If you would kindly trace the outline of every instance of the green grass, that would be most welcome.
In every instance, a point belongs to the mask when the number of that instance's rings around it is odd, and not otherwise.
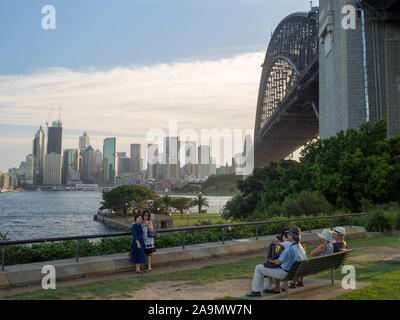
[[[128,295],[129,292],[143,288],[146,285],[133,279],[116,279],[114,280],[103,280],[90,283],[75,285],[74,286],[58,287],[54,290],[45,290],[41,289],[30,292],[23,293],[10,297],[12,299],[22,300],[61,299],[69,299],[73,300],[78,299],[91,299],[95,298],[106,299],[111,297],[111,295],[119,294],[123,297]]]
[[[356,268],[356,278],[357,282],[361,282],[370,283],[371,285],[363,288],[349,291],[331,299],[334,300],[400,300],[400,261],[388,261],[370,261],[358,262]],[[314,276],[314,278],[322,278],[329,279],[331,273],[325,272]],[[343,277],[341,270],[335,270],[335,279],[341,281]]]
[[[9,299],[82,299],[100,298],[105,299],[114,296],[123,298],[131,296],[132,292],[143,288],[149,283],[159,281],[183,281],[187,284],[196,285],[202,285],[213,282],[234,279],[252,279],[255,264],[264,263],[265,255],[254,258],[245,259],[233,263],[209,265],[199,269],[193,269],[157,275],[148,275],[141,277],[135,277],[123,279],[104,280],[91,283],[65,287],[59,287],[55,290],[38,290],[19,294],[9,297]],[[371,283],[372,285],[364,288],[350,291],[334,299],[400,299],[400,262],[392,261],[376,261],[359,261],[355,262],[357,281]],[[350,240],[348,244],[350,248],[373,247],[388,246],[400,249],[399,237],[383,237],[381,238],[373,238]],[[330,278],[329,271],[313,276],[313,278]],[[352,257],[362,254],[363,250],[356,250],[350,257],[348,264],[352,264]],[[336,270],[335,278],[340,281],[343,277],[341,270]],[[174,289],[180,290],[179,285],[173,285]],[[228,296],[217,299],[234,299]],[[307,248],[308,253],[314,248]]]
[[[193,225],[200,222],[210,220],[213,224],[223,219],[217,214],[209,213],[208,214],[190,213],[188,218],[187,213],[184,213],[182,219],[180,213],[173,213],[173,226],[176,227],[181,227],[189,225]]]

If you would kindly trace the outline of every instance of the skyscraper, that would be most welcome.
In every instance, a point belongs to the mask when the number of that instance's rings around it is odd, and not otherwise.
[[[63,161],[63,171],[62,180],[63,184],[68,184],[79,183],[80,181],[80,174],[79,167],[80,163],[79,161],[80,157],[80,153],[79,149],[66,149],[64,150]]]
[[[193,141],[186,141],[185,146],[185,163],[184,167],[185,171],[185,175],[190,177],[194,177],[195,175],[197,164],[197,142]]]
[[[44,185],[60,185],[62,182],[61,178],[62,174],[62,156],[61,152],[62,150],[62,124],[60,120],[52,122],[52,127],[48,127],[47,153],[46,155],[44,175]]]
[[[198,148],[198,159],[197,170],[197,174],[196,174],[198,179],[202,179],[209,176],[210,175],[211,155],[210,150],[210,146],[206,145],[200,145]]]
[[[114,137],[110,138],[106,138],[104,139],[103,150],[103,181],[105,185],[114,185],[114,179],[116,175],[116,139],[117,138]]]
[[[90,139],[88,135],[87,136],[87,132],[83,132],[83,135],[79,137],[79,148],[81,152],[85,150],[89,147],[90,143]]]
[[[9,186],[9,180],[10,182],[9,176],[7,172],[0,171],[0,192],[3,189],[7,189]]]
[[[164,167],[163,177],[169,179],[179,179],[179,173],[180,163],[179,159],[180,145],[180,141],[179,137],[164,137],[164,157],[163,161]]]
[[[41,126],[40,127],[36,133],[33,142],[33,151],[32,151],[34,163],[33,184],[36,185],[40,185],[43,183],[44,175],[44,170],[46,150],[45,143],[45,134]]]
[[[96,166],[95,159],[96,161],[93,147],[89,145],[84,151],[82,157],[81,155],[82,161],[82,166],[81,170],[82,174],[82,178],[91,178],[94,176],[95,164]]]
[[[126,152],[119,152],[117,153],[118,163],[118,176],[122,176],[124,174],[130,173],[131,169],[131,160],[130,158],[126,156]]]
[[[148,178],[151,179],[159,179],[161,174],[161,167],[159,161],[158,145],[156,144],[148,144],[147,153],[147,162]]]
[[[139,144],[132,144],[130,145],[131,171],[133,173],[140,173],[142,170],[142,166],[141,149],[141,145]]]
[[[47,154],[51,154],[53,153],[62,155],[62,124],[59,119],[58,121],[53,121],[52,125],[53,126],[48,128],[48,133],[47,150]]]
[[[26,185],[33,185],[34,177],[34,160],[35,158],[33,154],[30,154],[26,156],[25,176],[24,183]]]

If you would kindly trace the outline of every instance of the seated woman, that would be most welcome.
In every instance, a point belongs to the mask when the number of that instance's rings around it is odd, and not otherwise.
[[[314,257],[326,255],[333,253],[333,246],[331,242],[333,242],[332,233],[329,229],[325,229],[322,233],[318,233],[318,235],[321,241],[321,244],[315,249],[310,254]]]
[[[333,252],[337,252],[339,251],[346,250],[347,248],[347,244],[344,238],[346,234],[346,230],[342,227],[335,227],[333,230],[333,237],[335,241],[333,244]]]

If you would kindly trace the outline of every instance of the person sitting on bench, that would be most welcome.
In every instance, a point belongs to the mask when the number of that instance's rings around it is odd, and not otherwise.
[[[347,248],[347,244],[344,238],[346,234],[345,228],[341,227],[335,227],[333,230],[333,237],[335,241],[333,244],[333,252],[337,252],[348,249]]]
[[[327,255],[333,253],[333,246],[331,242],[333,242],[332,233],[329,229],[325,229],[322,233],[317,233],[317,234],[321,241],[321,244],[315,249],[311,252],[312,257]]]
[[[255,267],[252,285],[252,291],[245,296],[252,297],[261,297],[261,290],[265,293],[280,293],[280,287],[277,291],[273,290],[274,284],[271,279],[278,279],[282,280],[285,279],[294,262],[295,262],[299,259],[299,255],[302,251],[299,248],[299,244],[301,237],[301,233],[300,228],[293,226],[288,231],[287,235],[288,239],[291,243],[291,245],[283,251],[277,259],[266,261],[277,266],[274,268],[266,267],[262,264],[260,264]],[[264,290],[261,288],[264,282]],[[262,279],[264,275],[266,278]]]

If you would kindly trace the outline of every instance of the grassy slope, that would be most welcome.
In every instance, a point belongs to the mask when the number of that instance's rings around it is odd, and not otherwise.
[[[148,283],[156,281],[185,281],[199,285],[212,282],[230,279],[252,278],[255,265],[264,261],[264,256],[250,259],[244,259],[238,262],[226,264],[217,264],[204,267],[200,269],[194,269],[158,275],[149,275],[127,279],[104,280],[90,283],[66,287],[60,287],[55,290],[37,290],[16,295],[9,298],[16,299],[89,299],[95,297],[104,298],[108,298],[114,295],[121,297],[129,297],[131,292],[142,288]],[[362,262],[357,262],[357,281],[372,283],[372,285],[364,288],[348,292],[335,299],[400,299],[400,262],[392,261],[364,261]],[[348,241],[350,248],[368,248],[376,247],[378,251],[380,246],[388,246],[400,249],[399,237],[386,237],[382,238],[359,239]],[[315,276],[321,278],[329,278],[329,274],[325,272]],[[335,274],[336,280],[341,280],[343,276],[339,270]],[[353,256],[358,255],[356,250]],[[308,248],[308,251],[313,248]]]

